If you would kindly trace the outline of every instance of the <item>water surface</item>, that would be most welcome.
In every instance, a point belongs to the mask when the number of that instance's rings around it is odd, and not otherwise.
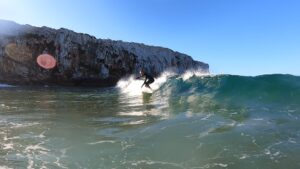
[[[151,94],[131,94],[118,88],[106,88],[102,89],[90,88],[31,87],[14,87],[0,86],[0,168],[126,168],[165,168],[224,168],[239,169],[268,168],[279,169],[283,168],[296,169],[300,166],[300,78],[287,75],[269,75],[256,77],[225,76],[203,77],[192,77],[186,80],[179,77],[170,78]]]

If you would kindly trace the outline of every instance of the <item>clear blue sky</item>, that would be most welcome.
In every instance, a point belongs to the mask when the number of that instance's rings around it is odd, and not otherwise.
[[[79,32],[87,33],[100,38],[108,38],[116,40],[139,42],[151,45],[167,47],[190,55],[197,60],[206,62],[210,64],[211,72],[216,74],[221,73],[247,75],[254,75],[276,73],[286,73],[300,75],[300,0],[0,0],[0,19],[12,20],[22,24],[29,24],[37,26],[46,26],[56,28],[64,27]]]

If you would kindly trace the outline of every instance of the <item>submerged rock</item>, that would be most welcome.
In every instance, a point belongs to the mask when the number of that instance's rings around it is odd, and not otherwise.
[[[97,39],[94,37],[86,34],[78,33],[62,28],[58,30],[46,27],[35,27],[28,25],[20,25],[15,22],[0,20],[0,82],[4,82],[10,84],[44,84],[67,85],[107,86],[113,86],[122,77],[137,73],[142,68],[153,75],[157,76],[164,71],[170,69],[178,73],[182,73],[189,69],[196,69],[204,72],[208,72],[209,68],[208,64],[194,60],[189,56],[166,48],[150,46],[143,44],[109,40]],[[51,55],[56,59],[57,63],[56,67],[50,70],[44,69],[37,64],[36,60],[38,56],[45,53]]]

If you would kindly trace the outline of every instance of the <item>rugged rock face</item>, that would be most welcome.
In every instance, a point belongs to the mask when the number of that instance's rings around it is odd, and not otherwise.
[[[70,30],[62,29],[57,30],[45,27],[35,27],[28,25],[22,25],[9,21],[0,20],[0,82],[12,84],[45,84],[68,85],[108,86],[113,86],[121,78],[128,75],[136,73],[142,68],[148,72],[156,76],[168,69],[181,73],[189,69],[198,69],[204,72],[208,72],[209,65],[207,64],[193,60],[190,56],[164,48],[149,46],[142,44],[99,39],[89,35],[80,33],[76,33]],[[36,62],[36,58],[43,53],[51,54],[56,59],[58,64],[54,69],[48,70],[41,68]]]

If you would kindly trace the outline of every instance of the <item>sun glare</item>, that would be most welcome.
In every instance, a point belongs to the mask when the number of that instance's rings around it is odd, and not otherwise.
[[[18,0],[0,0],[0,19],[12,20],[18,22],[22,22],[22,18],[26,17],[26,13],[27,15],[30,11],[30,7],[24,2],[26,1]]]

